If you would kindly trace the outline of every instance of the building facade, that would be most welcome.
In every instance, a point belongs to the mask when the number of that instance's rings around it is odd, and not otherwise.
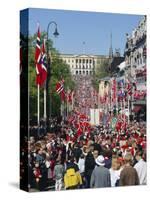
[[[128,80],[132,83],[132,100],[131,104],[133,115],[137,117],[138,118],[142,117],[146,119],[146,34],[146,17],[145,15],[134,30],[133,30],[131,35],[127,35],[127,39],[125,49],[125,75]]]
[[[99,55],[82,55],[84,54],[79,55],[69,54],[61,54],[60,56],[65,63],[69,65],[70,69],[72,75],[84,75],[82,76],[92,75],[94,72],[98,64],[99,65],[102,61],[109,58],[107,56]]]

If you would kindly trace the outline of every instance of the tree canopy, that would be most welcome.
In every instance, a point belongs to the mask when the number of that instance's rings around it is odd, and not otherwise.
[[[100,79],[104,78],[108,76],[109,76],[109,58],[107,59],[102,60],[100,63],[98,63],[93,74],[92,81],[93,86],[98,92],[99,84]]]
[[[65,90],[68,88],[72,90],[74,89],[74,81],[73,81],[69,66],[60,58],[59,53],[53,46],[53,44],[52,40],[48,40],[49,50],[50,48],[51,60],[51,75],[48,87],[48,89],[51,94],[51,108],[52,116],[58,116],[60,113],[60,107],[61,103],[60,96],[56,93],[55,89],[56,87],[56,83],[62,79],[63,78],[65,82],[64,85]],[[28,43],[28,57],[29,77],[29,98],[30,108],[29,106],[30,112],[30,118],[33,118],[37,116],[37,89],[36,80],[35,59],[35,54],[36,38],[36,34],[32,36],[29,36]],[[44,89],[40,87],[40,117],[44,116],[43,115],[44,94]],[[41,34],[41,43],[42,43],[47,33],[43,32]]]

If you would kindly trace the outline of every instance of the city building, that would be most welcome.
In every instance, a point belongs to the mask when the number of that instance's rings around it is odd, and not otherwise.
[[[82,54],[78,55],[70,54],[60,54],[60,56],[65,63],[69,65],[72,75],[92,75],[95,70],[97,66],[98,65],[105,60],[108,59],[108,56],[100,55],[86,55]]]
[[[127,34],[126,33],[127,39],[125,49],[125,75],[128,80],[129,80],[133,87],[132,88],[131,111],[134,117],[138,120],[142,118],[146,120],[146,17],[145,15],[134,30],[133,30],[131,35]]]

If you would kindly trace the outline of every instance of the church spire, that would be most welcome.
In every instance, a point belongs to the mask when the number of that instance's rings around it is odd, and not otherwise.
[[[110,38],[110,43],[109,54],[109,58],[113,58],[113,54],[112,41],[112,33],[111,31]]]

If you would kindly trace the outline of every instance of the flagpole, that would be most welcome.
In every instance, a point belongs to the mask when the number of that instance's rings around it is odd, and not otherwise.
[[[111,78],[110,89],[110,116],[112,116],[112,98],[113,100],[112,95],[113,95],[112,90],[112,80]]]
[[[51,79],[52,73],[51,75],[51,70],[52,66],[50,66],[51,64],[51,57],[49,55],[49,27],[53,24],[55,26],[55,30],[53,34],[56,38],[59,34],[57,28],[57,23],[55,21],[51,21],[48,23],[47,30],[47,73],[46,88],[46,95],[48,99],[46,108],[47,110],[46,116],[47,120],[47,129],[50,125],[50,121],[49,121],[51,117],[52,112],[51,109],[52,108],[51,105],[51,94],[49,94],[49,83]]]
[[[130,115],[129,102],[129,94],[128,96],[128,125],[130,122]]]
[[[37,88],[38,90],[38,95],[37,99],[38,97],[37,101],[38,99],[37,104],[37,117],[38,131],[38,137],[39,135],[40,120],[40,88],[39,83]]]
[[[46,111],[46,83],[45,81],[44,88],[44,117],[45,127],[45,131],[46,129],[46,120],[47,116]]]
[[[63,101],[64,103],[64,122],[66,119],[66,109],[65,100]]]
[[[118,83],[116,79],[116,117],[118,117]]]
[[[68,99],[66,99],[66,118],[68,115]],[[67,93],[67,98],[68,96],[68,95]],[[68,91],[66,92],[68,93]]]
[[[68,103],[66,99],[66,118],[67,120],[68,112]]]
[[[60,114],[61,112],[62,119],[63,117],[63,104],[61,103]]]
[[[73,111],[74,99],[73,95],[74,95],[72,91],[72,109]]]

